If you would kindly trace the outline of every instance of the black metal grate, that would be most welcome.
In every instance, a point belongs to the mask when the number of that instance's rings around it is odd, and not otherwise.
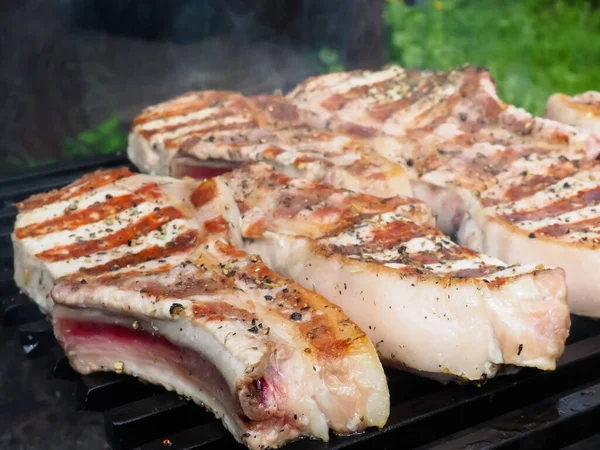
[[[558,449],[579,450],[585,448],[599,448],[600,398],[600,322],[588,319],[573,317],[573,325],[567,348],[555,372],[545,372],[525,369],[518,375],[490,380],[484,387],[450,385],[446,386],[399,371],[388,371],[392,404],[391,415],[385,428],[347,437],[333,436],[329,443],[306,440],[296,442],[285,447],[291,450],[429,448],[438,450],[474,449]],[[54,376],[77,383],[76,406],[81,409],[103,412],[107,439],[115,449],[171,450],[241,448],[214,417],[202,408],[158,387],[142,383],[133,378],[109,373],[98,373],[83,377],[72,371],[65,356],[55,362]],[[12,252],[10,238],[16,211],[11,204],[32,194],[61,186],[96,168],[129,165],[124,156],[112,156],[80,161],[74,161],[32,170],[0,179],[0,324],[18,328],[20,342],[27,357],[38,358],[57,354],[50,324],[27,298],[19,293],[13,281]]]

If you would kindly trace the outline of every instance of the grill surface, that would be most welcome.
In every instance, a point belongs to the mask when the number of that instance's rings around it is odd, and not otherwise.
[[[446,386],[402,372],[390,370],[388,374],[392,405],[390,417],[386,428],[346,437],[333,436],[329,443],[305,440],[287,445],[288,450],[326,449],[391,448],[448,450],[453,449],[561,449],[576,450],[600,448],[598,424],[600,417],[600,323],[589,319],[573,317],[573,326],[565,353],[555,372],[524,370],[517,375],[491,380],[482,387],[450,385]],[[106,437],[114,449],[171,450],[241,448],[214,417],[203,409],[158,387],[144,384],[131,377],[105,372],[81,377],[70,368],[65,356],[54,362],[54,376],[77,383],[75,408],[104,413]],[[35,193],[63,186],[91,170],[129,164],[124,155],[78,160],[36,169],[0,179],[0,325],[18,328],[18,337],[27,358],[55,358],[57,351],[50,324],[30,301],[18,291],[13,281],[13,256],[10,238],[16,212],[12,203]]]

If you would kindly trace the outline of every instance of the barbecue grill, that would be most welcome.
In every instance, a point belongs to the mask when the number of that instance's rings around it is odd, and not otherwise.
[[[523,369],[518,375],[493,379],[481,386],[442,385],[436,382],[395,370],[387,371],[391,396],[391,414],[386,428],[346,437],[332,436],[329,443],[301,439],[285,449],[414,449],[562,449],[576,450],[600,448],[599,420],[600,414],[600,322],[574,316],[571,334],[564,354],[554,373]],[[80,376],[71,369],[65,356],[55,357],[60,351],[54,339],[51,326],[32,302],[19,292],[13,281],[13,252],[10,239],[16,213],[13,203],[36,193],[60,187],[95,169],[130,165],[124,155],[71,161],[30,170],[0,178],[0,324],[6,327],[16,327],[25,358],[47,358],[55,378],[77,382],[74,407],[86,410],[88,414],[103,413],[107,441],[115,449],[171,450],[241,448],[214,417],[202,408],[158,387],[144,384],[131,377],[108,373]]]

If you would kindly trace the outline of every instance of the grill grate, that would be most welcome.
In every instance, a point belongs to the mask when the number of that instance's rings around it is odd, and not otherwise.
[[[439,450],[462,449],[510,449],[533,448],[579,450],[585,448],[596,448],[600,439],[595,435],[600,414],[600,324],[594,320],[574,317],[569,343],[556,371],[547,373],[526,369],[517,375],[493,379],[483,387],[450,385],[446,386],[410,374],[392,370],[388,371],[392,405],[390,418],[385,428],[347,437],[333,436],[329,443],[305,440],[287,445],[288,450],[327,450],[369,448],[418,448],[429,448]],[[65,356],[54,362],[54,377],[77,382],[76,408],[103,412],[107,439],[114,449],[181,450],[223,448],[241,448],[214,417],[202,408],[158,387],[142,383],[133,378],[104,372],[81,377],[71,369]],[[19,293],[13,281],[12,252],[10,237],[16,212],[12,204],[32,194],[61,186],[98,167],[112,167],[129,164],[124,156],[105,157],[74,161],[32,170],[0,179],[0,324],[18,328],[18,336],[27,358],[56,358],[57,348],[50,324],[27,298]]]

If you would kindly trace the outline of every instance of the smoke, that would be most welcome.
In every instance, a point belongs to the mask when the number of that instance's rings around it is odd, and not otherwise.
[[[2,3],[0,21],[5,31],[0,39],[1,61],[0,98],[3,102],[1,137],[14,157],[37,158],[60,156],[65,139],[116,114],[125,127],[142,108],[189,90],[212,89],[238,90],[250,94],[279,90],[286,91],[309,76],[320,72],[321,66],[316,56],[321,48],[330,48],[338,52],[342,63],[348,68],[376,66],[382,64],[381,19],[381,2],[368,0],[174,0],[167,2],[160,0],[8,0]]]

